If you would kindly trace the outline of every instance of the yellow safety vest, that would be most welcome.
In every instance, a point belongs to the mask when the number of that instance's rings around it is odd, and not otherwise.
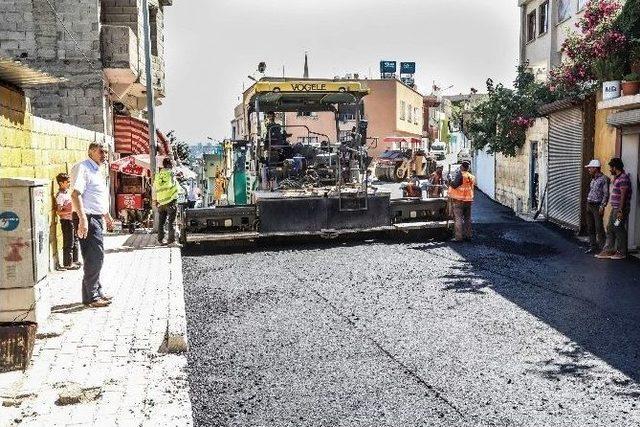
[[[462,172],[463,178],[462,184],[457,188],[449,187],[448,194],[449,198],[461,201],[469,202],[473,201],[474,195],[475,178],[470,172],[465,171]]]
[[[169,169],[164,169],[155,174],[154,185],[156,195],[156,199],[159,205],[165,205],[177,199],[179,191],[179,186],[172,171]]]

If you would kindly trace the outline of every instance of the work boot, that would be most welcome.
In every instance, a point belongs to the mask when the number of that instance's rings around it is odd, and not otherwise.
[[[595,258],[602,259],[611,259],[611,258],[614,254],[613,252],[604,250],[599,253],[595,255]]]
[[[617,252],[610,256],[610,259],[615,260],[622,260],[627,258],[628,257],[620,252]]]
[[[97,299],[87,304],[84,304],[88,307],[93,308],[97,308],[109,306],[111,303],[110,301],[100,298]]]

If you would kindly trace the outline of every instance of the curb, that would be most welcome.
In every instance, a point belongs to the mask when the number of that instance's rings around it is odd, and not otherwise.
[[[170,248],[170,264],[169,299],[169,310],[167,324],[167,329],[165,339],[166,351],[169,353],[180,353],[188,351],[188,342],[186,322],[186,311],[185,307],[182,262],[180,248]]]

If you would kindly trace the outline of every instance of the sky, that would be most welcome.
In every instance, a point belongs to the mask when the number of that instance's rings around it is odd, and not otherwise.
[[[379,60],[416,61],[416,84],[422,93],[429,93],[434,80],[441,89],[454,85],[445,94],[468,93],[471,87],[484,91],[487,77],[508,84],[514,79],[518,56],[519,12],[516,0],[178,0],[165,9],[166,98],[156,112],[158,127],[164,131],[175,130],[177,137],[190,143],[205,142],[208,136],[218,141],[231,135],[230,122],[243,90],[251,84],[248,75],[256,74],[257,64],[263,60],[267,65],[266,75],[281,76],[283,65],[287,76],[302,76],[305,51],[308,52],[310,77],[329,78],[357,73],[364,77],[379,77]]]

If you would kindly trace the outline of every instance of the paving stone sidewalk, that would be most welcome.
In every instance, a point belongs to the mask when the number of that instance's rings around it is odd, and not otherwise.
[[[56,326],[60,335],[37,339],[31,365],[26,371],[0,374],[0,426],[47,426],[70,425],[129,426],[145,425],[182,426],[193,425],[186,373],[186,356],[182,354],[168,354],[160,351],[165,335],[169,310],[170,262],[181,255],[178,248],[154,247],[151,234],[126,236],[107,236],[105,240],[106,256],[101,280],[105,292],[114,296],[113,304],[106,308],[85,308],[81,303],[81,271],[52,272],[50,276],[52,303],[51,325]]]

